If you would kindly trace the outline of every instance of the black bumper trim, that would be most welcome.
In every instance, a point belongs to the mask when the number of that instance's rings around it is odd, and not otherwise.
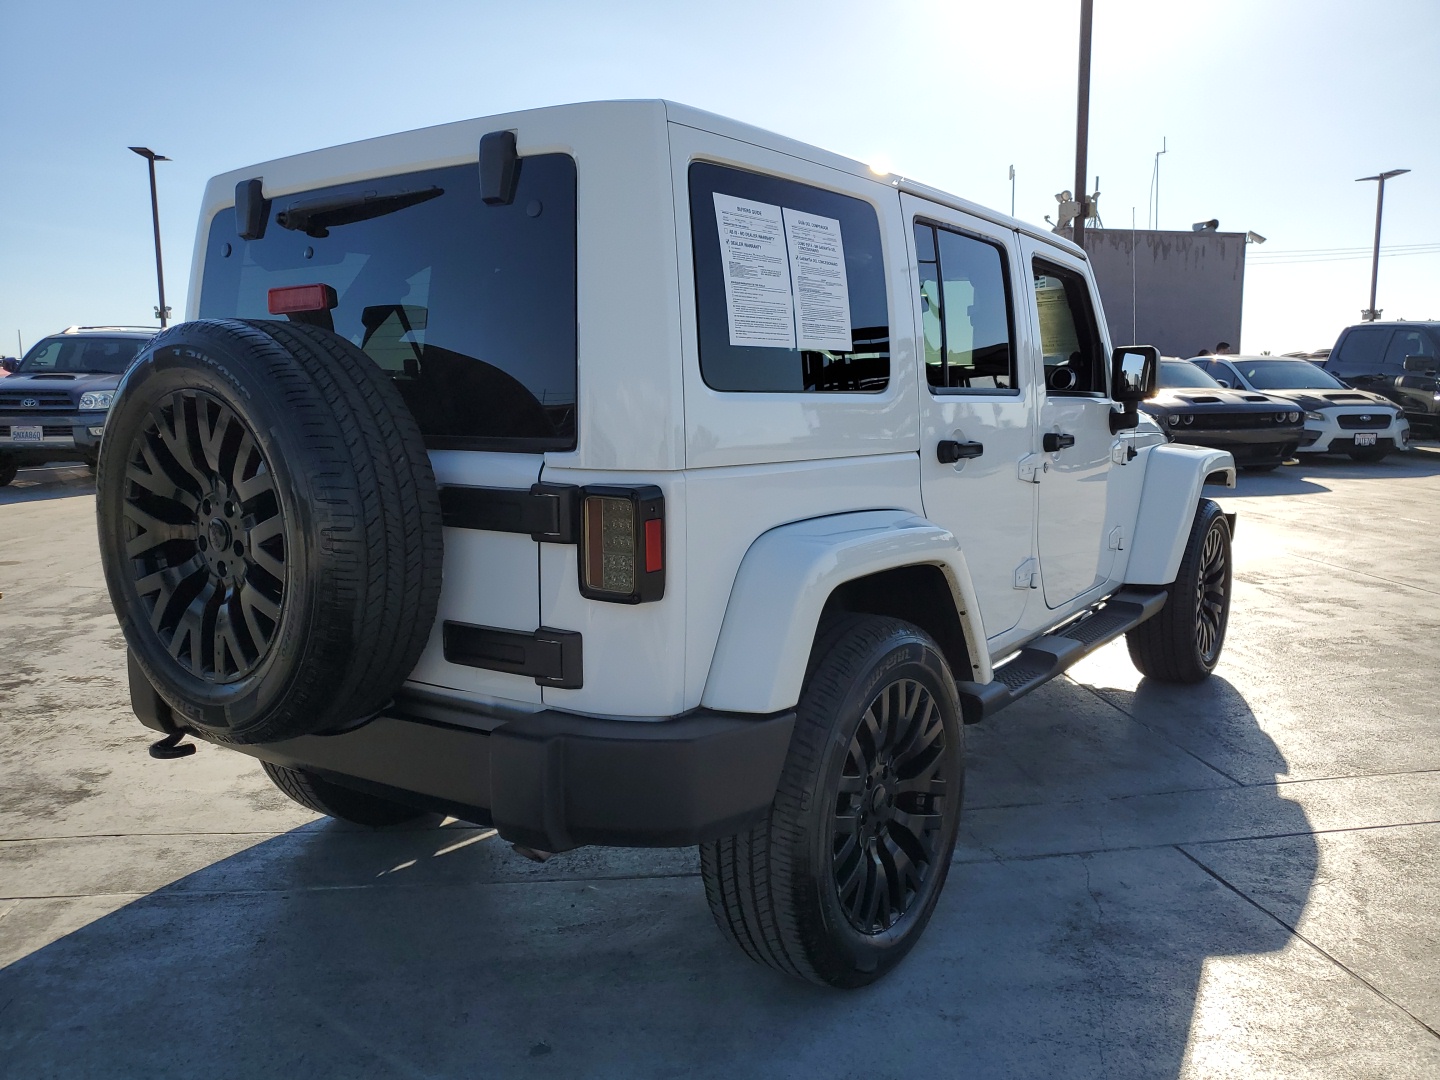
[[[406,696],[369,722],[347,731],[254,745],[223,744],[274,764],[314,771],[339,783],[496,828],[503,839],[554,853],[589,844],[635,847],[683,847],[731,835],[763,817],[773,801],[796,717],[793,711],[766,716],[700,710],[667,720],[598,719],[550,710],[509,718],[489,731],[437,721],[408,711]],[[487,712],[458,704],[445,710],[451,715],[490,718]],[[417,702],[416,712],[434,716],[434,710]]]

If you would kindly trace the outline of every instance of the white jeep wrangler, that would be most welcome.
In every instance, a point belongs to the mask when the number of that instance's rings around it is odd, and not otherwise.
[[[1231,521],[1200,493],[1205,482],[1235,483],[1230,454],[1168,443],[1135,412],[1155,385],[1156,350],[1110,347],[1084,252],[1053,235],[943,193],[784,138],[665,101],[580,104],[455,123],[277,160],[214,178],[203,198],[187,321],[157,336],[128,373],[110,413],[99,464],[98,516],[106,579],[128,643],[133,707],[164,757],[187,752],[186,734],[253,755],[285,793],[322,813],[377,826],[436,811],[485,824],[534,855],[587,845],[699,846],[707,896],[721,930],[758,962],[830,986],[861,986],[895,965],[923,931],[947,874],[961,808],[964,730],[1122,634],[1145,675],[1184,683],[1206,678],[1220,654],[1229,606]]]

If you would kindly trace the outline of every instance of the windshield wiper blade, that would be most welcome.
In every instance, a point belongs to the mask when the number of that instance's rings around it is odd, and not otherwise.
[[[319,238],[327,236],[330,228],[383,216],[430,200],[443,194],[445,189],[438,187],[383,193],[373,191],[355,192],[298,202],[277,214],[275,220],[277,225],[288,230],[305,232],[309,236]]]

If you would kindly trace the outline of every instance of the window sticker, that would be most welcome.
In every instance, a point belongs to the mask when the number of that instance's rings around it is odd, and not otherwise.
[[[795,347],[795,320],[790,261],[787,256],[784,224],[780,207],[714,193],[713,197],[722,252],[730,344],[736,346],[769,347],[791,349]]]
[[[852,351],[851,316],[842,232],[839,220],[714,192],[713,196],[722,251],[730,345],[825,351]]]
[[[802,350],[851,351],[853,347],[851,333],[851,317],[841,223],[836,219],[784,208],[783,213],[796,311],[797,347]]]

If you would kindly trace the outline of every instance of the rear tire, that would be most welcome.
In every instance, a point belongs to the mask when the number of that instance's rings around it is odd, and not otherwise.
[[[1216,502],[1200,499],[1176,579],[1169,587],[1166,603],[1159,613],[1126,634],[1127,644],[1134,665],[1144,675],[1161,681],[1187,684],[1201,682],[1213,672],[1223,647],[1232,588],[1231,543],[1229,524]]]
[[[335,784],[311,772],[285,767],[262,761],[263,770],[277,788],[296,802],[318,813],[359,825],[376,828],[400,824],[426,816],[425,811]]]
[[[815,664],[802,695],[789,752],[769,817],[743,833],[701,846],[701,867],[709,904],[721,932],[757,962],[808,981],[843,988],[861,987],[881,977],[910,951],[925,928],[944,883],[957,836],[963,780],[963,736],[954,681],[936,643],[918,628],[893,618],[846,616],[824,626],[815,650]]]

